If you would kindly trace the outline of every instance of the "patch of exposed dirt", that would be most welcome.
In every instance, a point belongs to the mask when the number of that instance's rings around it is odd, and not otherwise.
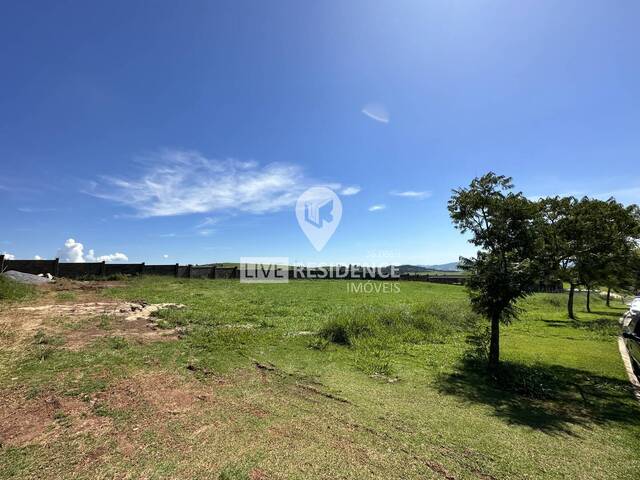
[[[142,302],[123,302],[96,301],[92,302],[68,302],[16,307],[0,311],[0,330],[11,332],[14,339],[14,348],[31,339],[36,332],[41,331],[49,335],[60,336],[63,340],[62,348],[77,350],[99,338],[115,336],[142,343],[153,341],[174,340],[179,337],[180,329],[160,329],[153,314],[160,310],[170,308],[184,308],[184,305],[167,303],[149,304]]]
[[[120,303],[110,302],[92,302],[88,303],[56,304],[24,307],[18,307],[17,311],[30,313],[35,317],[45,317],[56,316],[68,317],[73,316],[88,317],[105,315],[122,317],[128,321],[132,321],[140,319],[149,319],[153,313],[166,308],[184,308],[184,305],[169,303],[152,304],[129,302]]]
[[[81,281],[63,278],[57,278],[54,282],[43,286],[44,289],[55,292],[66,291],[79,291],[83,292],[92,291],[98,291],[105,289],[125,286],[127,282],[121,281]]]
[[[212,393],[202,384],[194,382],[187,382],[177,376],[164,373],[138,375],[120,382],[103,392],[99,392],[94,396],[93,400],[107,405],[111,408],[127,410],[128,409],[138,409],[151,410],[160,414],[176,414],[185,413],[194,408],[195,404],[212,400]]]
[[[0,391],[0,446],[20,446],[30,444],[46,444],[64,432],[76,435],[87,433],[100,434],[110,431],[112,427],[111,419],[97,416],[92,412],[89,404],[76,398],[58,396],[50,392],[43,393],[35,398],[28,398],[27,392],[13,389]]]
[[[126,428],[133,434],[152,425],[161,426],[172,416],[192,413],[215,406],[215,395],[211,388],[198,382],[185,381],[181,377],[164,372],[139,374],[116,383],[104,391],[86,395],[82,398],[61,396],[51,391],[44,392],[31,399],[25,389],[12,389],[0,390],[0,446],[23,446],[33,444],[48,444],[64,434],[73,436],[87,434],[96,436],[115,435],[123,450],[135,450],[128,440],[117,435],[118,428],[112,417],[123,414],[132,416]]]

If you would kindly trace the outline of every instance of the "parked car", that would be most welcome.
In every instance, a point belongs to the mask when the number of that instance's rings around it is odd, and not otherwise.
[[[622,324],[623,330],[622,334],[630,357],[634,365],[636,373],[640,373],[640,296],[638,296],[630,303],[630,309],[623,318]]]

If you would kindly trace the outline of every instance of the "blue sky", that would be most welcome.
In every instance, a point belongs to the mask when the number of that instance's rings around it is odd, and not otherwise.
[[[297,262],[386,263],[443,263],[474,252],[449,221],[446,205],[451,190],[490,170],[513,176],[517,187],[530,196],[560,194],[615,196],[625,203],[640,201],[637,167],[640,153],[640,29],[640,3],[633,1],[388,1],[250,1],[223,2],[4,2],[0,23],[0,249],[19,258],[53,257],[70,237],[84,245],[84,258],[124,253],[131,261],[197,263],[238,260],[240,256],[285,256]],[[294,213],[295,196],[312,185],[329,185],[343,194],[343,220],[328,245],[318,254],[300,231]]]

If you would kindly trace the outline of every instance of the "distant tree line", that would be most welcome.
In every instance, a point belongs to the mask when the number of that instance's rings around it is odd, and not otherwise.
[[[448,207],[454,225],[463,232],[471,235],[470,242],[479,248],[475,258],[460,258],[461,268],[469,273],[467,284],[473,309],[490,321],[489,365],[492,370],[498,366],[500,353],[499,334],[501,323],[507,324],[518,315],[517,301],[534,292],[540,281],[561,280],[569,285],[567,311],[568,317],[575,320],[574,299],[576,289],[582,285],[587,291],[587,310],[590,311],[590,294],[594,287],[606,287],[609,305],[611,290],[624,291],[637,290],[640,285],[640,208],[636,205],[624,206],[612,198],[604,200],[558,196],[531,200],[514,190],[511,178],[490,172],[485,175],[474,179],[467,188],[454,189]]]

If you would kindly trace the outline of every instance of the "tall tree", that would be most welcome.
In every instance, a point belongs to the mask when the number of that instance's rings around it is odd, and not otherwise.
[[[475,258],[461,258],[461,268],[469,272],[467,284],[473,309],[490,321],[490,332],[489,366],[493,371],[498,367],[500,355],[500,323],[507,324],[518,315],[517,301],[533,292],[538,277],[534,260],[538,245],[535,224],[536,206],[519,192],[514,193],[511,178],[491,172],[472,181],[468,188],[454,189],[448,207],[453,223],[462,232],[471,234],[470,242],[480,248]]]
[[[539,211],[539,222],[538,227],[543,243],[539,259],[545,277],[556,277],[570,285],[567,307],[569,317],[574,319],[573,307],[575,290],[578,280],[577,272],[575,268],[577,244],[582,243],[578,238],[578,234],[583,231],[578,226],[575,215],[575,207],[577,200],[573,197],[555,197],[542,198],[538,203]]]
[[[570,285],[567,307],[568,316],[574,320],[574,291],[580,285],[587,286],[588,296],[594,286],[604,284],[615,272],[624,270],[639,233],[638,210],[636,206],[625,207],[612,199],[604,201],[585,197],[579,200],[572,197],[554,197],[539,200],[541,226],[540,230],[544,244],[541,259],[549,276],[554,274]],[[591,307],[587,301],[587,310]]]

